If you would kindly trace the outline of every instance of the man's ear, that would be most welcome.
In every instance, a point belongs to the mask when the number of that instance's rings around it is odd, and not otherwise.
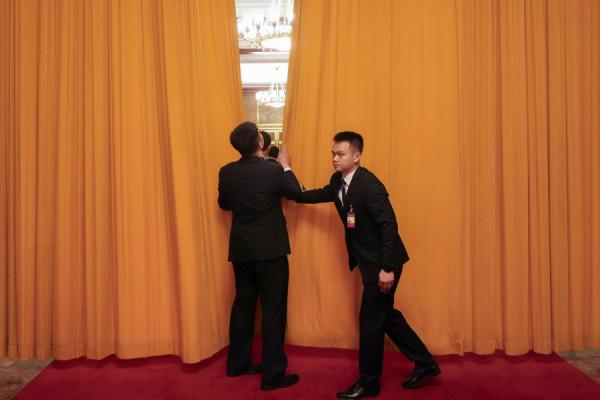
[[[354,162],[357,163],[359,162],[361,157],[361,153],[360,152],[356,152],[355,154],[354,152]]]

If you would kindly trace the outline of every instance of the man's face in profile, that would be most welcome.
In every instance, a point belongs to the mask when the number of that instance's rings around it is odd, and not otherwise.
[[[351,143],[347,141],[342,141],[340,142],[334,142],[332,150],[332,160],[333,166],[335,170],[344,174],[351,171],[355,166],[357,166],[360,159],[360,152],[349,144]]]

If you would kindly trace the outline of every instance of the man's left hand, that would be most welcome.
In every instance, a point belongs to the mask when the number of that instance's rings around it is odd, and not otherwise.
[[[291,158],[289,154],[285,145],[283,145],[280,151],[277,159],[281,166],[285,169],[290,169],[291,167]]]
[[[385,272],[382,268],[379,273],[378,280],[378,284],[382,293],[388,293],[391,289],[394,283],[394,273],[393,271],[389,272]]]

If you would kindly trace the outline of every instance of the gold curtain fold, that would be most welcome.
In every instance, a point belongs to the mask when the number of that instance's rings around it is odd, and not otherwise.
[[[8,250],[8,142],[9,116],[12,112],[11,105],[9,101],[11,90],[10,53],[12,39],[10,34],[12,30],[9,9],[9,4],[7,0],[1,0],[0,5],[0,321],[7,321],[8,291],[8,268],[7,264]],[[0,354],[5,354],[8,327],[7,323],[0,322]]]
[[[227,217],[216,205],[217,168],[234,156],[226,140],[218,140],[243,118],[234,0],[94,1],[65,0],[56,2],[3,0],[2,5],[3,60],[1,67],[2,184],[1,268],[0,327],[0,354],[14,357],[101,358],[114,353],[123,358],[178,353],[185,362],[196,362],[213,354],[227,344],[227,317],[232,295],[232,276],[227,261]]]
[[[600,115],[600,4],[592,0],[490,0],[420,1],[400,0],[335,0],[329,1],[297,0],[284,127],[297,174],[307,188],[326,184],[331,172],[329,151],[332,135],[339,130],[355,130],[365,135],[364,165],[376,173],[388,188],[411,259],[405,267],[395,302],[434,353],[489,353],[501,348],[508,354],[521,354],[531,349],[543,353],[587,346],[600,347]],[[353,347],[357,346],[357,318],[361,287],[358,274],[348,274],[341,225],[331,205],[288,207],[292,245],[288,339],[296,344]]]

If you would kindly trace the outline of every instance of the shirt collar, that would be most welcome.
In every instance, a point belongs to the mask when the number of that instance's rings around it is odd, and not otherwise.
[[[355,170],[346,175],[347,176],[342,178],[346,183],[347,187],[349,187],[354,175],[358,169],[359,168],[358,166]]]

